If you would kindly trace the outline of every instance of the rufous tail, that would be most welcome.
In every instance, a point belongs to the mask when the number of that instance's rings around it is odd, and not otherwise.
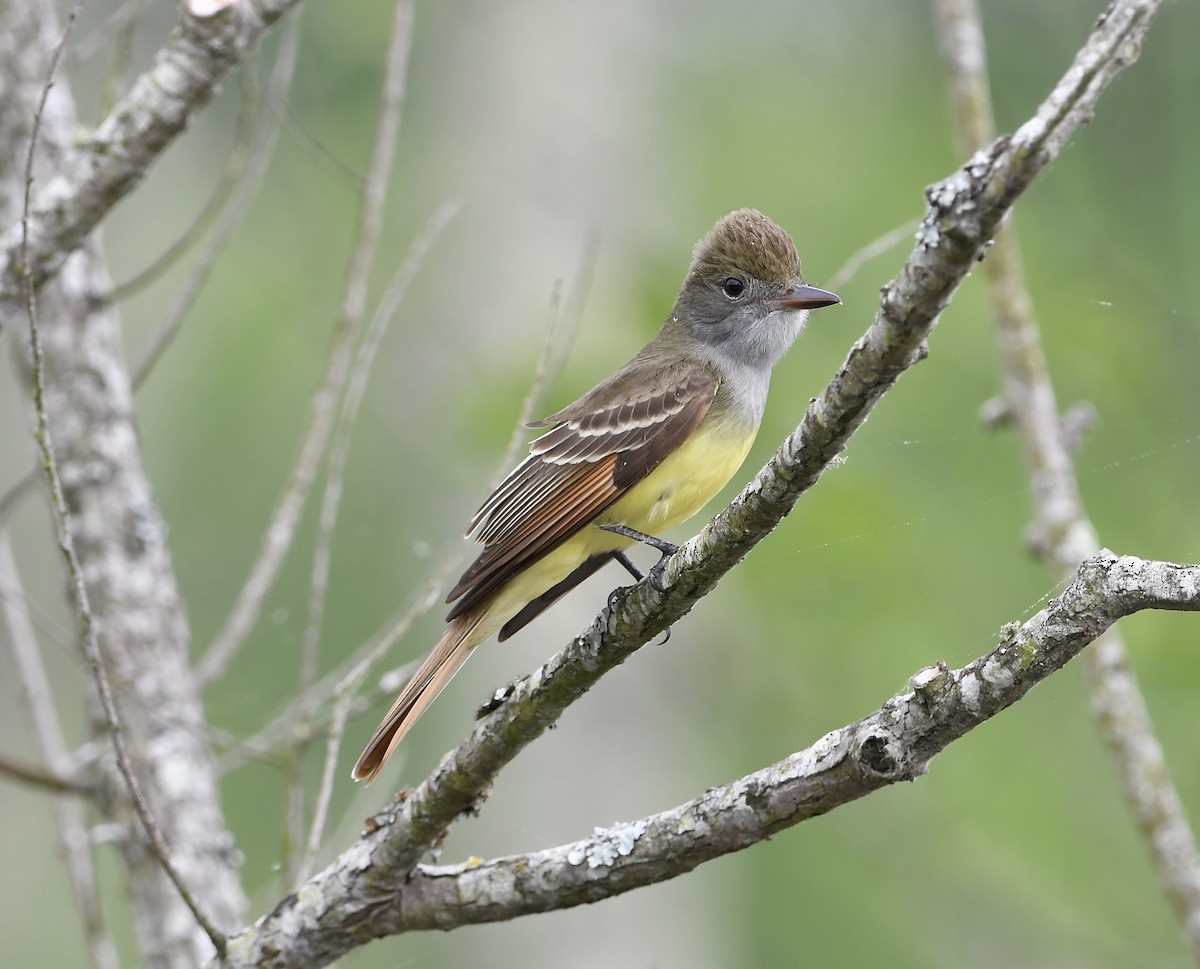
[[[485,606],[468,611],[451,622],[440,640],[409,681],[375,731],[353,768],[352,777],[356,780],[366,779],[368,783],[374,780],[403,737],[462,666],[475,646],[490,634],[491,629],[483,628],[488,611]]]

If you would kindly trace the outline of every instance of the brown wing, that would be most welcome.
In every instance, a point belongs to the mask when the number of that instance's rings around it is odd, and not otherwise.
[[[635,358],[627,368],[568,407],[534,426],[554,426],[531,444],[530,456],[502,482],[474,516],[468,530],[485,548],[451,591],[446,601],[458,600],[448,616],[452,620],[489,596],[523,570],[589,523],[635,484],[647,476],[692,433],[709,409],[720,381],[708,365],[690,361],[661,366],[642,364]]]

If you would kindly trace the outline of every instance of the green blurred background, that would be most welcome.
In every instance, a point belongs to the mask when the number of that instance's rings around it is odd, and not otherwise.
[[[545,414],[589,387],[649,339],[668,309],[694,242],[725,211],[758,206],[794,234],[809,280],[821,286],[855,250],[922,212],[922,190],[957,164],[928,5],[847,0],[787,4],[475,2],[418,4],[404,124],[388,204],[376,298],[433,209],[452,198],[463,208],[434,248],[384,343],[354,440],[322,643],[322,669],[330,669],[404,606],[457,537],[493,477],[528,386],[557,279],[575,284],[592,238],[598,254],[577,337],[538,410]],[[795,513],[658,648],[648,648],[606,679],[502,775],[481,817],[460,822],[440,857],[446,862],[555,845],[674,804],[778,759],[876,708],[925,663],[962,664],[990,648],[1002,623],[1030,616],[1056,589],[1022,544],[1031,504],[1015,440],[981,429],[976,411],[998,389],[996,353],[978,279],[960,291],[931,340],[929,359],[906,375]],[[352,954],[347,967],[628,967],[830,966],[1183,966],[1189,960],[1089,715],[1077,670],[1071,668],[940,756],[922,781],[889,789],[678,880],[585,908],[492,926],[387,940]],[[141,434],[199,651],[215,636],[246,573],[295,452],[328,344],[355,221],[356,177],[367,165],[390,9],[359,2],[306,5],[290,114],[265,183],[177,340],[138,395]],[[1019,205],[1016,225],[1061,404],[1088,399],[1100,416],[1077,456],[1082,491],[1103,543],[1122,553],[1200,561],[1200,273],[1200,58],[1200,5],[1167,5],[1136,64],[1102,100],[1097,115]],[[399,786],[415,783],[470,726],[473,706],[497,685],[536,666],[589,620],[621,575],[605,572],[511,642],[482,650],[412,735],[380,783],[368,790],[339,780],[324,863]],[[0,868],[9,887],[0,915],[7,965],[78,965],[84,960],[44,796],[0,784]],[[105,224],[113,275],[129,278],[183,230],[214,184],[230,143],[240,84],[235,80]],[[1101,9],[1099,0],[985,3],[992,85],[1002,131],[1023,121],[1065,69]],[[249,645],[207,699],[215,726],[246,736],[295,690],[315,518],[312,510]],[[1139,615],[1121,626],[1186,807],[1200,819],[1200,634],[1195,616]],[[875,313],[878,291],[908,254],[909,242],[867,263],[777,370],[765,426],[732,495],[794,425]],[[284,784],[278,771],[253,764],[225,775],[223,795],[257,918],[279,899]],[[37,500],[24,505],[14,531],[70,729],[82,737],[79,686],[45,513]],[[191,256],[124,305],[126,350],[134,358],[188,270]],[[0,381],[0,489],[30,466],[27,424],[11,377]],[[118,869],[101,847],[106,903],[132,965]],[[139,68],[172,25],[169,9],[144,13],[133,62]],[[396,665],[423,655],[441,626],[437,608],[391,654]],[[6,750],[27,750],[27,729],[10,686],[0,716]],[[86,64],[71,76],[87,119],[103,65]],[[378,711],[353,724],[338,768],[344,778]],[[107,1],[87,8],[81,36],[112,14]],[[255,69],[264,81],[279,40],[274,33]]]

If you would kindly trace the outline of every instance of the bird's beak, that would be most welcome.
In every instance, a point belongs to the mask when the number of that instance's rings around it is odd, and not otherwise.
[[[792,288],[783,297],[770,301],[770,305],[773,310],[810,310],[841,303],[840,298],[833,293],[811,286],[801,284]]]

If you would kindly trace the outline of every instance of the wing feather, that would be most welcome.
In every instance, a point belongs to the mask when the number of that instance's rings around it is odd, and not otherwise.
[[[472,519],[468,533],[484,544],[480,555],[459,580],[446,600],[455,604],[450,613],[451,620],[480,603],[528,566],[584,527],[656,467],[689,436],[710,408],[720,381],[709,365],[691,361],[642,368],[633,382],[638,391],[629,394],[630,380],[619,380],[639,363],[636,359],[619,375],[535,426],[551,428],[531,443],[530,454],[495,490]]]

